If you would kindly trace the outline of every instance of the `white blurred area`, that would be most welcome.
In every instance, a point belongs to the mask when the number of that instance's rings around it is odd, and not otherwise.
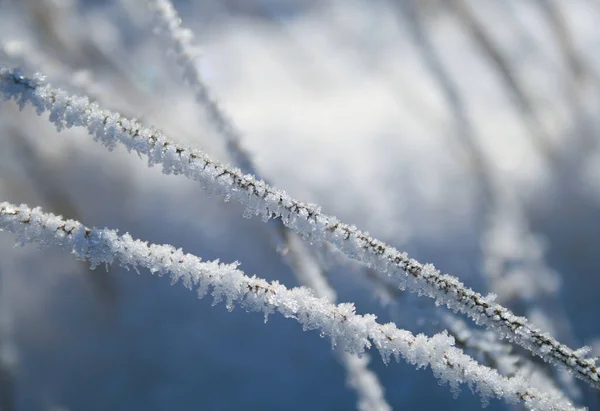
[[[497,293],[501,302],[571,346],[598,346],[600,242],[600,99],[600,2],[596,0],[326,0],[176,0],[184,25],[193,30],[202,53],[198,63],[213,94],[243,134],[243,142],[262,174],[297,198],[323,206],[323,210],[457,277],[478,291]],[[162,280],[113,267],[92,272],[64,252],[13,247],[15,237],[0,234],[0,410],[61,409],[240,409],[345,409],[356,405],[327,343],[283,320],[263,325],[261,315],[226,312]],[[239,260],[246,272],[294,286],[295,281],[272,247],[259,219],[244,220],[242,208],[206,193],[182,176],[165,176],[122,148],[110,153],[80,129],[58,132],[30,108],[20,111],[12,101],[0,104],[0,200],[27,204],[93,225],[115,228],[151,242],[168,243],[208,259]],[[163,40],[153,34],[151,17],[142,0],[0,0],[0,65],[47,74],[49,82],[165,131],[172,139],[204,149],[220,161],[230,161],[224,145],[183,82]],[[372,358],[394,409],[477,409],[480,403],[467,390],[454,402],[447,387],[438,387],[427,372],[392,363],[387,369]],[[332,268],[329,278],[343,301],[355,301],[361,313],[378,309],[383,320],[389,311],[378,307],[371,282],[341,265]],[[402,295],[391,318],[412,331],[439,331],[430,302]],[[581,406],[599,407],[598,394],[532,359],[531,378],[544,375]]]

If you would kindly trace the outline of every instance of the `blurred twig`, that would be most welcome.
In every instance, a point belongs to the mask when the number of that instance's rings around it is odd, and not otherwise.
[[[243,145],[242,134],[225,111],[221,109],[216,99],[212,96],[212,92],[201,76],[198,66],[194,60],[195,48],[192,42],[192,32],[182,26],[177,11],[169,0],[155,0],[150,2],[150,7],[155,16],[155,27],[161,31],[169,42],[178,63],[183,70],[183,78],[191,87],[199,105],[207,115],[211,124],[226,144],[227,149],[235,164],[245,173],[256,176],[260,176],[259,170],[251,155]],[[287,228],[281,219],[268,221],[269,234],[280,254],[281,258],[289,266],[300,283],[313,289],[317,297],[325,299],[333,303],[337,299],[335,291],[326,278],[326,271],[296,233]],[[387,411],[391,409],[384,396],[384,391],[377,377],[367,366],[368,362],[363,359],[358,360],[338,349],[336,353],[346,371],[349,383],[358,395],[358,408],[364,411],[369,410]]]
[[[9,321],[8,303],[6,301],[7,294],[6,291],[6,282],[4,269],[0,268],[0,411],[12,411],[16,408],[14,407],[15,397],[14,392],[15,388],[14,365],[7,357],[9,354],[10,346],[13,342],[11,340],[10,331],[7,332],[6,327],[10,326],[4,322]]]
[[[434,46],[424,25],[418,5],[412,0],[396,0],[391,3],[402,23],[406,24],[411,35],[431,76],[442,92],[445,100],[453,115],[456,127],[455,135],[467,154],[471,165],[479,182],[478,186],[487,204],[492,201],[492,186],[486,158],[479,145],[475,136],[475,132],[470,120],[465,102],[462,97],[458,87],[446,69],[440,56]]]
[[[552,0],[538,0],[540,7],[544,13],[549,25],[552,29],[559,49],[568,68],[566,91],[569,104],[575,124],[576,132],[572,134],[582,142],[582,155],[598,145],[593,123],[590,119],[585,106],[585,94],[591,87],[595,90],[598,79],[596,74],[577,51],[575,46],[573,37],[559,4]]]
[[[528,129],[532,142],[546,160],[553,164],[556,159],[556,153],[550,142],[549,134],[544,128],[537,115],[534,104],[524,87],[513,73],[510,64],[473,12],[465,0],[450,0],[448,4],[454,12],[462,26],[466,28],[481,51],[492,64],[509,92],[512,99],[517,108],[517,112]]]
[[[571,32],[568,27],[562,11],[560,10],[560,6],[553,0],[537,0],[540,6],[554,32],[559,49],[564,57],[568,67],[570,76],[572,77],[573,81],[578,88],[584,86],[586,81],[594,77],[594,73],[590,69],[585,63],[577,51],[574,42]]]
[[[489,164],[485,155],[478,146],[477,138],[468,116],[466,105],[454,80],[447,70],[441,57],[430,38],[420,7],[412,0],[396,0],[392,4],[401,20],[408,28],[413,40],[417,45],[431,76],[435,80],[454,116],[460,141],[469,153],[476,166],[476,175],[485,197],[485,208],[488,215],[488,220],[483,231],[489,235],[496,234],[493,217],[498,210],[506,208],[507,222],[512,222],[512,218],[522,215],[520,201],[515,198],[513,202],[506,201],[505,196],[513,196],[509,193],[510,188],[501,183],[500,178]],[[513,261],[501,257],[497,259],[503,263],[499,270],[492,275],[484,269],[491,287],[491,291],[496,291],[495,284],[500,279],[506,281],[509,271],[506,266]],[[564,322],[564,328],[568,329],[568,321],[557,300],[557,296],[553,294],[541,298],[548,309],[548,302],[552,301],[554,310],[544,310],[546,314],[554,311]],[[534,363],[530,355],[525,355],[523,363],[536,368],[545,375],[553,372],[552,368],[542,364]],[[515,241],[525,241],[529,230],[527,221],[520,221],[524,231]],[[493,250],[484,247],[484,257],[486,261],[493,257]],[[494,362],[490,362],[489,353],[480,350],[489,366],[493,366]],[[446,318],[444,324],[452,334],[456,334],[450,326],[453,322]],[[572,337],[572,333],[566,332],[558,335]],[[518,263],[526,265],[532,262],[519,260]],[[537,269],[543,268],[543,261],[539,261]],[[539,281],[545,278],[539,275]],[[520,300],[514,302],[524,302]]]
[[[0,411],[12,411],[15,409],[14,404],[14,387],[15,383],[12,369],[7,366],[7,365],[0,361]],[[0,344],[2,343],[0,340]]]

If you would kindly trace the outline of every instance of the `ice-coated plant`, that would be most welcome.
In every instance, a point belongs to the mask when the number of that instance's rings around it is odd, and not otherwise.
[[[473,205],[463,229],[482,249],[476,276],[445,274],[430,263],[423,263],[398,250],[407,239],[388,234],[372,235],[352,224],[353,212],[331,213],[332,204],[316,205],[302,199],[302,190],[290,189],[293,195],[277,187],[286,169],[262,163],[258,148],[233,121],[235,110],[227,110],[218,101],[218,75],[203,67],[210,50],[199,53],[201,42],[185,24],[209,24],[207,20],[192,21],[193,5],[180,4],[187,11],[180,14],[170,0],[120,1],[96,9],[87,4],[42,2],[28,11],[36,24],[47,24],[52,43],[63,44],[63,58],[35,46],[37,39],[3,39],[3,55],[8,63],[16,62],[27,69],[0,66],[0,96],[4,101],[0,117],[15,104],[23,112],[32,109],[51,123],[66,140],[40,155],[31,142],[51,138],[25,126],[21,132],[10,117],[3,121],[7,131],[6,145],[22,154],[29,174],[18,174],[21,181],[32,180],[65,217],[12,201],[0,203],[0,229],[15,234],[17,244],[65,249],[94,268],[105,265],[110,272],[89,274],[93,286],[114,308],[120,280],[112,265],[166,276],[203,296],[211,294],[214,305],[222,301],[230,312],[236,305],[250,312],[276,313],[330,339],[334,356],[344,370],[347,384],[355,393],[358,410],[389,410],[400,406],[394,388],[379,375],[369,354],[377,351],[387,366],[391,358],[427,369],[456,396],[465,384],[488,406],[491,398],[502,399],[509,407],[542,410],[568,410],[593,405],[600,388],[600,369],[589,347],[581,347],[561,298],[561,276],[546,259],[543,236],[534,231],[543,225],[530,216],[532,200],[518,192],[530,171],[508,173],[495,163],[494,138],[486,141],[468,100],[468,89],[477,87],[453,73],[437,37],[446,30],[448,45],[461,44],[465,35],[481,60],[487,61],[507,96],[507,111],[517,107],[516,122],[522,122],[525,145],[541,170],[548,170],[548,181],[585,180],[586,194],[578,192],[571,198],[593,202],[593,165],[597,161],[596,126],[588,114],[594,106],[583,85],[595,84],[595,69],[575,51],[574,40],[559,5],[549,0],[526,6],[510,3],[477,7],[465,0],[454,0],[443,6],[409,0],[393,0],[369,5],[359,0],[342,4],[335,1],[314,7],[302,2],[265,6],[270,10],[300,7],[309,21],[321,22],[322,17],[343,34],[345,22],[363,22],[368,13],[391,18],[381,25],[407,31],[405,41],[417,51],[411,59],[419,61],[451,117],[451,127],[442,129],[449,141],[441,151],[444,156],[463,156],[472,184]],[[225,200],[234,213],[261,217],[264,224],[253,224],[252,238],[264,238],[301,287],[286,287],[280,273],[270,282],[262,272],[250,277],[240,269],[240,263],[222,263],[223,258],[208,261],[173,246],[151,244],[115,230],[85,227],[87,209],[77,206],[79,199],[68,200],[69,186],[58,186],[46,177],[53,151],[65,161],[85,161],[86,152],[63,149],[82,137],[71,133],[81,128],[111,152],[121,147],[146,159],[149,167],[160,165],[163,173],[192,192],[197,188],[214,202]],[[565,144],[544,117],[544,109],[561,113],[562,107],[547,108],[522,79],[515,57],[504,48],[510,41],[495,43],[494,30],[481,23],[481,13],[505,13],[511,23],[532,6],[555,34],[560,56],[568,63],[567,110],[576,120],[577,137]],[[0,297],[6,319],[0,322],[0,385],[0,410],[18,409],[18,339],[6,290]],[[211,149],[176,132],[181,123],[167,124],[167,133],[152,125],[154,118],[167,114],[171,94],[196,98],[186,108],[189,121],[198,121],[201,134],[215,135]],[[144,64],[147,51],[136,43],[136,31],[159,34],[146,40],[166,57],[165,66],[179,66],[184,81],[170,83],[163,89],[154,84],[155,67]],[[358,283],[377,295],[394,322],[380,321],[375,314],[358,314],[354,304],[346,302],[341,284]],[[109,86],[91,69],[77,67],[76,76],[69,73],[69,60],[83,53],[125,83]],[[68,30],[84,32],[81,21],[49,12],[92,16],[105,31],[82,40],[71,37]],[[407,171],[424,174],[441,166],[429,158],[413,163],[409,153],[402,156]],[[103,7],[127,22],[121,39],[101,15]],[[350,177],[332,161],[328,173],[336,190]],[[421,182],[421,195],[399,189],[406,203],[427,197],[427,182]],[[431,240],[426,231],[433,228],[414,224],[418,244]],[[432,337],[407,329],[423,321],[432,322],[425,329]],[[11,277],[0,264],[0,290],[5,290]],[[144,177],[143,189],[159,186],[159,176]],[[296,165],[309,174],[312,159],[299,157]],[[184,200],[201,219],[212,220],[202,208]],[[371,59],[381,72],[388,70],[381,54]],[[327,133],[315,139],[314,151],[326,147]],[[120,200],[94,202],[99,209],[115,206]],[[376,163],[370,185],[377,185],[381,165]],[[310,33],[312,29],[294,23],[289,30]],[[362,168],[367,154],[359,153],[354,168]],[[385,214],[385,206],[373,195],[373,206]],[[163,93],[162,101],[146,101],[151,93]],[[169,219],[156,218],[153,224],[167,228]],[[137,52],[130,67],[125,61],[130,50]],[[159,113],[137,112],[137,104]],[[403,187],[405,183],[390,179],[387,185]],[[64,27],[46,22],[64,19]],[[430,27],[441,20],[440,33]],[[437,142],[427,148],[433,158]],[[9,161],[0,172],[11,173]],[[436,236],[443,238],[444,229],[437,227]],[[393,224],[383,216],[381,227]],[[118,102],[115,91],[126,95]],[[55,78],[64,88],[50,84]]]
[[[456,390],[461,383],[467,383],[487,401],[493,394],[511,403],[522,402],[533,409],[548,410],[565,410],[576,409],[560,395],[539,392],[522,377],[504,378],[496,371],[480,365],[454,346],[454,340],[445,333],[438,334],[431,338],[397,329],[393,323],[378,324],[374,315],[358,316],[352,304],[333,305],[324,298],[316,298],[312,290],[305,288],[288,289],[277,282],[270,283],[260,278],[247,276],[237,268],[237,264],[224,264],[217,262],[206,262],[171,246],[149,244],[132,238],[128,233],[120,237],[115,230],[87,228],[77,221],[68,220],[25,206],[18,207],[3,202],[0,206],[0,227],[17,235],[18,242],[22,244],[33,242],[44,246],[57,245],[71,250],[76,257],[90,262],[92,268],[100,264],[118,262],[126,267],[143,267],[159,275],[169,274],[173,284],[181,280],[188,289],[196,287],[200,299],[210,291],[215,303],[224,301],[230,311],[236,302],[249,311],[263,311],[266,317],[275,312],[299,322],[305,330],[319,330],[331,339],[332,346],[339,346],[349,354],[361,354],[372,345],[378,349],[385,361],[402,358],[418,367],[429,366],[436,377]],[[375,402],[366,405],[383,407]]]

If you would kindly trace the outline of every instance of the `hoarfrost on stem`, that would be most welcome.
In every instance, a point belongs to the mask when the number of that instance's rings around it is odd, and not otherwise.
[[[173,4],[168,0],[153,0],[148,3],[155,15],[155,30],[163,33],[171,45],[172,53],[183,70],[184,79],[194,91],[197,101],[207,115],[214,128],[225,142],[228,151],[237,166],[246,173],[254,175],[257,179],[261,175],[249,154],[242,145],[241,134],[234,126],[226,114],[219,106],[216,100],[212,98],[210,90],[201,77],[199,68],[195,60],[197,53],[192,43],[193,39],[192,31],[183,27],[179,16]],[[266,227],[277,250],[287,250],[286,254],[280,253],[281,258],[293,271],[300,283],[313,289],[318,297],[326,298],[331,302],[335,302],[336,296],[335,290],[330,286],[319,263],[295,233],[287,229],[280,220],[272,220]],[[345,368],[348,375],[349,385],[354,388],[358,396],[358,410],[363,411],[388,411],[392,409],[383,396],[384,390],[376,375],[367,368],[367,358],[357,361],[350,355],[340,352],[337,357]],[[251,217],[249,212],[244,216]],[[225,202],[229,200],[226,194]]]
[[[285,317],[297,320],[305,330],[318,330],[349,354],[360,354],[373,346],[380,352],[385,362],[393,356],[398,360],[402,357],[406,362],[420,368],[429,366],[436,377],[456,391],[464,382],[479,393],[485,404],[491,396],[501,398],[510,403],[522,402],[527,407],[540,410],[570,410],[575,408],[561,397],[551,393],[544,393],[530,386],[527,380],[521,376],[505,378],[496,371],[480,365],[453,345],[455,340],[445,332],[437,334],[430,338],[420,334],[415,336],[408,331],[396,328],[393,323],[379,324],[374,315],[360,315],[355,313],[354,305],[347,303],[335,305],[324,299],[315,297],[312,291],[303,287],[288,289],[276,281],[270,283],[255,276],[249,277],[238,269],[238,263],[204,262],[199,258],[168,245],[157,245],[134,239],[128,234],[120,235],[114,230],[89,228],[74,220],[66,220],[56,215],[45,213],[39,208],[32,209],[24,205],[18,206],[0,202],[0,229],[15,233],[19,244],[35,243],[41,246],[58,246],[70,250],[78,258],[89,261],[92,266],[117,262],[126,267],[144,267],[160,275],[170,274],[173,283],[181,280],[187,288],[198,288],[200,298],[210,289],[215,302],[226,301],[228,308],[237,303],[249,311],[278,312]]]
[[[509,310],[467,287],[455,277],[442,273],[429,263],[424,265],[393,248],[350,225],[341,222],[335,217],[322,213],[319,206],[304,203],[240,170],[214,161],[203,151],[186,147],[169,139],[160,131],[142,126],[138,121],[123,118],[119,113],[103,109],[95,103],[90,103],[86,97],[68,96],[61,90],[44,83],[42,75],[29,78],[8,69],[0,69],[0,93],[5,100],[15,99],[21,108],[29,102],[40,112],[51,111],[51,120],[58,128],[78,126],[87,127],[94,138],[111,150],[119,143],[136,152],[147,156],[149,165],[162,164],[165,174],[180,174],[202,183],[208,191],[230,196],[248,207],[247,212],[263,216],[264,220],[280,217],[284,224],[307,239],[317,243],[328,241],[349,256],[365,263],[370,267],[395,277],[401,287],[434,299],[452,309],[466,314],[474,320],[532,352],[547,361],[568,368],[577,377],[600,389],[600,372],[594,360],[587,358],[530,324],[526,318],[516,316]]]

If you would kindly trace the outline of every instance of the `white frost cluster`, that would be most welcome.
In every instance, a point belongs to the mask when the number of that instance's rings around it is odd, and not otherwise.
[[[380,325],[374,315],[357,315],[353,304],[346,303],[335,305],[314,296],[311,290],[303,287],[288,289],[276,281],[270,283],[255,276],[249,277],[237,268],[238,263],[202,262],[200,258],[168,245],[155,245],[134,239],[128,234],[120,236],[116,231],[107,229],[91,229],[74,220],[65,220],[55,215],[43,213],[40,208],[31,209],[24,205],[18,206],[7,203],[0,203],[0,229],[16,233],[19,244],[34,243],[44,246],[57,245],[70,250],[76,257],[89,261],[92,267],[117,261],[125,267],[144,267],[159,275],[169,274],[173,283],[180,281],[189,289],[196,288],[200,298],[210,292],[216,304],[223,300],[230,311],[236,302],[248,311],[262,311],[266,316],[275,312],[298,321],[305,330],[317,330],[331,339],[332,344],[352,354],[361,354],[372,346],[376,347],[386,363],[392,356],[399,360],[401,356],[407,362],[419,368],[429,366],[436,377],[456,391],[460,384],[466,383],[486,401],[491,397],[499,397],[510,403],[522,402],[527,407],[538,410],[574,410],[571,404],[550,393],[544,393],[530,386],[527,380],[519,376],[508,378],[502,376],[496,371],[480,365],[453,345],[455,340],[444,332],[429,338],[421,334],[416,336],[408,331],[399,329],[392,323]]]
[[[596,388],[600,388],[600,373],[593,359],[589,359],[531,325],[525,318],[516,316],[509,310],[467,287],[455,277],[441,273],[431,264],[422,264],[384,243],[357,229],[321,212],[318,206],[304,203],[252,176],[214,161],[203,151],[186,147],[169,139],[160,131],[145,127],[137,121],[124,118],[118,113],[103,109],[85,97],[72,96],[43,82],[43,77],[38,75],[32,79],[7,69],[0,69],[0,94],[5,99],[15,99],[21,108],[27,103],[32,104],[39,113],[50,111],[50,120],[60,130],[66,127],[86,126],[94,138],[111,150],[119,143],[140,154],[148,156],[149,165],[162,164],[164,174],[182,174],[191,179],[201,182],[208,191],[225,195],[246,205],[248,213],[262,216],[264,221],[280,216],[284,224],[305,238],[318,243],[328,241],[348,255],[361,261],[376,270],[395,277],[401,286],[419,294],[428,296],[456,311],[465,313],[477,322],[540,356],[545,360],[565,367]]]

